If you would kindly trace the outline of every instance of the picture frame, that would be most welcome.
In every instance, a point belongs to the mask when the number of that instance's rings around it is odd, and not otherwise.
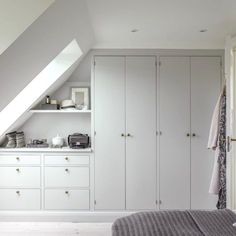
[[[77,109],[82,110],[88,110],[90,106],[90,88],[88,87],[72,87],[71,90],[71,98],[72,100],[75,104]]]

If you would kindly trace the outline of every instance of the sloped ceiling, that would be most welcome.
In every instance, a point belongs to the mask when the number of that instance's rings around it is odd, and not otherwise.
[[[26,29],[4,52],[0,57],[0,93],[2,98],[0,101],[0,111],[4,117],[0,116],[0,122],[4,118],[5,111],[17,97],[39,74],[72,40],[75,40],[78,44],[82,54],[85,55],[94,43],[94,36],[92,27],[88,15],[87,6],[85,0],[72,0],[68,1],[62,0],[55,0],[55,2]],[[21,122],[24,122],[28,116],[27,111],[30,105],[33,105],[40,97],[39,95],[38,98],[31,102],[25,110],[22,109],[19,116],[18,107],[15,107],[16,111],[14,116],[14,108],[11,113],[14,117],[7,126],[2,127],[3,134],[9,131],[13,128],[21,125]],[[71,75],[82,58],[81,56],[78,60],[74,61],[73,65],[66,70],[48,89],[52,92],[62,84]],[[48,91],[45,87],[45,91],[41,91],[41,96]],[[53,77],[48,76],[49,81]]]
[[[0,95],[5,98],[0,100],[0,111],[15,98],[16,95],[20,93],[40,71],[42,71],[49,62],[72,40],[76,39],[84,56],[94,43],[94,39],[93,30],[90,21],[85,0],[56,0],[53,4],[19,36],[15,42],[10,45],[7,49],[0,57]],[[42,0],[36,0],[37,2]]]
[[[223,49],[226,35],[232,35],[236,34],[236,0],[128,0],[101,0],[97,1],[91,0],[87,0],[88,7],[96,38],[96,43],[95,48],[154,48],[183,49]],[[131,33],[132,28],[140,30],[135,33]],[[209,29],[204,33],[198,32],[203,29]]]
[[[0,36],[1,34],[0,41],[0,54],[2,54],[30,25],[55,1],[53,0],[42,0],[38,1],[32,0],[0,0]]]
[[[82,54],[81,50],[76,40],[73,40],[44,68],[44,70],[39,73],[19,94],[0,112],[0,136],[16,125],[21,118],[27,114],[30,107],[34,105],[41,100],[42,96],[45,96],[47,92],[60,84],[64,82],[71,70],[78,61]]]

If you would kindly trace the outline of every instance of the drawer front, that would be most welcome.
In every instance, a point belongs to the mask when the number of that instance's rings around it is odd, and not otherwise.
[[[0,167],[0,187],[13,187],[32,188],[36,188],[40,187],[40,167]]]
[[[45,191],[45,209],[50,210],[89,210],[89,190],[60,190],[48,189],[46,190]]]
[[[1,189],[0,192],[0,210],[39,210],[40,208],[40,190],[38,189],[22,189],[24,190],[18,189]]]
[[[89,187],[89,168],[87,167],[45,167],[45,187]]]
[[[55,156],[45,156],[45,165],[89,165],[89,156],[80,156],[62,155],[57,155]]]
[[[0,155],[0,165],[40,165],[40,156],[36,155]]]

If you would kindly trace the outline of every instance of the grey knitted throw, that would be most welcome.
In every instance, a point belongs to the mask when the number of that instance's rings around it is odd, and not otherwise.
[[[232,236],[236,235],[236,229],[233,225],[236,221],[236,214],[231,211],[227,209],[222,210],[206,211],[193,210],[181,211],[159,211],[137,213],[123,218],[121,218],[115,221],[112,227],[112,236]]]

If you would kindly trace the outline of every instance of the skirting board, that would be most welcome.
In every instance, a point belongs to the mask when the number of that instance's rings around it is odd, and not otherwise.
[[[66,211],[68,212],[62,211],[8,211],[1,211],[0,214],[0,222],[73,222],[84,223],[109,222],[113,222],[118,218],[130,215],[131,214],[135,212],[80,212]]]

